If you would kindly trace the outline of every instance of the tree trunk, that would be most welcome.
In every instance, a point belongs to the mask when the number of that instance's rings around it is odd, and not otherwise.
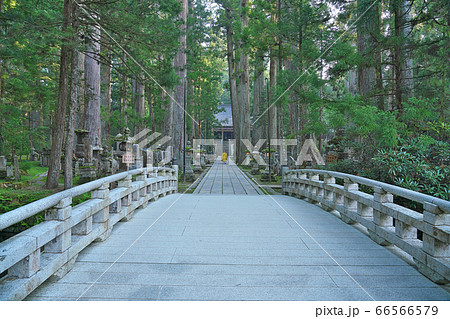
[[[282,140],[283,136],[283,104],[280,100],[277,105],[278,125],[277,138]],[[282,41],[281,37],[276,36],[276,41],[278,44],[278,69],[279,73],[281,73],[283,68],[283,58],[282,45]],[[281,0],[277,0],[276,4],[277,14],[276,21],[278,26],[279,23],[280,25],[281,9]]]
[[[228,1],[227,5],[229,6],[225,7],[227,22],[226,20],[227,46],[227,55],[229,78],[230,94],[232,110],[233,132],[234,138],[237,139],[241,136],[240,133],[240,116],[241,114],[238,99],[235,69],[236,71],[235,59],[234,44],[232,22],[232,8],[230,3]],[[239,147],[237,147],[236,151],[239,152]]]
[[[47,175],[46,188],[52,189],[57,187],[60,173],[61,163],[61,156],[64,137],[65,120],[66,114],[68,90],[69,64],[70,54],[69,44],[70,38],[64,38],[61,50],[58,95],[58,103],[54,125],[52,131],[52,145],[50,154],[48,175]],[[63,29],[62,27],[63,34],[67,34],[72,18],[72,0],[64,0],[64,16]]]
[[[290,101],[288,105],[289,111],[289,132],[293,137],[297,137],[299,130],[299,97],[296,91],[297,91],[295,87],[290,95],[291,96]],[[299,68],[297,68],[293,59],[286,59],[286,69],[289,75],[290,75],[290,79],[297,77],[299,73]],[[293,152],[296,153],[297,151],[297,146],[293,146]],[[297,51],[297,49],[293,47],[293,52]],[[292,156],[295,157],[297,156]]]
[[[83,52],[79,52],[80,66],[80,81],[78,89],[78,111],[76,115],[76,128],[78,129],[82,129],[84,128],[85,106],[85,86],[86,88],[85,82],[85,78],[84,74],[85,68],[85,55]]]
[[[100,65],[99,61],[100,57],[100,29],[95,26],[91,28],[91,34],[88,40],[87,51],[85,59],[85,70],[86,86],[85,91],[87,103],[85,107],[85,114],[84,129],[89,131],[89,139],[92,146],[101,146],[101,121],[100,98]]]
[[[295,158],[297,158],[297,154],[299,154],[305,139],[303,134],[300,133],[304,128],[306,124],[307,110],[304,95],[302,92],[307,90],[306,86],[303,84],[296,90],[295,94],[297,102],[296,104],[297,110],[296,108],[295,115],[297,116],[297,120],[294,124],[295,131],[297,141],[297,145],[294,149]],[[303,74],[305,71],[304,63],[303,50],[304,34],[305,24],[300,21],[298,27],[298,49],[296,52],[294,49],[294,61],[297,60],[298,64],[293,66],[296,68],[296,74]],[[298,8],[298,13],[299,17],[303,17],[303,0],[300,0],[300,4]]]
[[[411,1],[407,0],[392,0],[392,4],[394,16],[394,32],[395,38],[394,55],[395,93],[395,108],[402,112],[403,108],[403,103],[409,98],[413,96],[414,85],[413,82],[413,62],[411,56],[411,50],[409,47],[409,39],[411,35],[410,11]]]
[[[184,117],[185,85],[187,85],[187,81],[186,74],[187,76],[186,63],[186,30],[188,7],[188,0],[178,0],[182,6],[182,11],[179,17],[183,23],[181,27],[182,33],[179,40],[180,44],[180,47],[174,61],[174,67],[179,78],[178,83],[175,87],[174,92],[174,97],[177,103],[173,102],[172,110],[173,114],[173,133],[172,138],[173,152],[173,156],[177,159],[176,163],[182,167],[183,163],[183,159],[184,149],[186,145],[184,126]]]
[[[66,144],[65,150],[64,175],[64,189],[70,189],[73,185],[73,161],[75,130],[75,126],[76,114],[79,108],[79,98],[80,72],[82,60],[81,55],[77,49],[74,46],[71,51],[71,74],[70,93],[68,121]],[[78,7],[75,3],[73,6],[73,22],[72,24],[75,36],[73,38],[73,44],[78,43],[79,40],[77,35],[78,27]]]
[[[136,125],[134,129],[134,134],[137,134],[144,129],[143,120],[145,116],[145,94],[144,75],[140,73],[140,79],[133,79],[132,81],[133,93],[134,111],[137,118],[138,123]]]
[[[275,90],[277,83],[278,59],[276,52],[274,50],[274,46],[270,50],[270,100],[274,102],[275,96]],[[272,105],[272,102],[270,102],[270,107],[268,116],[270,117],[270,124],[268,136],[270,136],[270,139],[277,139],[278,132],[277,127],[277,109],[276,105]]]
[[[149,110],[149,118],[151,125],[151,131],[154,132],[155,132],[156,128],[155,123],[154,109],[153,102],[154,104],[153,98],[153,94],[152,89],[149,83],[147,82],[146,86],[147,98]]]
[[[253,115],[253,146],[261,139],[265,139],[266,138],[263,133],[264,131],[266,121],[265,120],[266,116],[259,118],[266,108],[266,102],[264,70],[264,53],[258,52],[256,57],[256,61],[254,81],[254,92]]]
[[[246,151],[245,144],[240,141],[246,139],[250,140],[250,107],[249,76],[249,57],[246,51],[247,43],[241,42],[240,45],[240,59],[239,90],[240,100],[239,104],[241,113],[240,120],[240,139],[235,142],[238,150],[237,159],[237,163],[241,163],[243,161]],[[248,0],[241,0],[241,25],[242,31],[248,27],[248,15],[247,10],[248,4]]]
[[[128,123],[127,109],[128,107],[127,93],[128,87],[128,78],[124,73],[122,76],[122,80],[120,92],[120,113],[122,114],[124,121],[123,125],[126,127]],[[127,57],[125,53],[124,53],[122,58],[123,62],[124,68],[127,61]]]
[[[101,122],[103,123],[102,129],[103,137],[109,140],[111,133],[111,75],[112,77],[111,68],[111,51],[108,45],[108,41],[105,36],[103,40],[106,44],[102,45],[102,55],[105,59],[105,63],[101,65],[101,104],[106,114],[106,120]]]
[[[357,45],[358,51],[362,56],[362,61],[358,67],[358,93],[362,96],[369,97],[374,95],[377,81],[376,66],[377,54],[376,41],[376,37],[379,33],[379,21],[378,4],[373,5],[366,13],[366,11],[373,3],[373,1],[367,0],[358,0],[358,15],[366,14],[357,22]]]

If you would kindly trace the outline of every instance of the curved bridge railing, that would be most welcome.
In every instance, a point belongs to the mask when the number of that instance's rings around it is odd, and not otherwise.
[[[136,209],[146,207],[149,201],[157,200],[161,196],[176,192],[178,185],[178,168],[143,168],[121,173],[97,180],[60,192],[11,211],[0,216],[0,231],[39,213],[45,212],[45,221],[22,232],[0,243],[0,273],[4,275],[0,280],[0,300],[22,300],[42,283],[52,276],[60,279],[72,268],[79,253],[94,241],[102,241],[108,238],[114,225],[120,221],[128,221]],[[92,198],[72,208],[72,198],[90,192]],[[117,186],[111,188],[113,182]]]
[[[344,222],[351,224],[358,223],[366,228],[371,238],[380,245],[394,245],[413,257],[419,271],[437,283],[444,284],[450,282],[450,202],[403,188],[361,177],[337,172],[311,169],[300,169],[286,172],[283,177],[283,194],[294,196],[314,203],[329,211],[333,210],[337,211]],[[394,196],[415,202],[420,209],[413,210],[398,204],[394,203]],[[365,193],[360,189],[361,184],[367,186],[362,188],[367,191]],[[341,183],[336,183],[337,179]]]

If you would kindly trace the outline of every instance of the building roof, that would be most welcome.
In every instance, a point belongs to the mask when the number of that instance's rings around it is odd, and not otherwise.
[[[231,104],[221,104],[223,105],[219,105],[219,109],[221,109],[223,110],[215,115],[215,116],[218,121],[218,122],[222,124],[222,127],[231,127],[233,126],[232,115],[232,111]]]

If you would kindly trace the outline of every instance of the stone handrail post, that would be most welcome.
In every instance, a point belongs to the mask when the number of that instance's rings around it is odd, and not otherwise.
[[[51,241],[44,246],[44,250],[49,253],[62,253],[71,247],[71,230],[68,224],[70,219],[72,215],[72,198],[65,198],[59,202],[56,206],[50,210],[50,212],[46,214],[45,219],[48,221],[52,220],[61,222],[63,225],[63,231],[59,234]]]

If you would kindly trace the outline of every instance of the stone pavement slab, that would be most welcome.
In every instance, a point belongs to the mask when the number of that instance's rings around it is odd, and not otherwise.
[[[211,194],[207,196],[200,194],[175,194],[160,199],[135,213],[133,219],[114,228],[110,237],[104,242],[94,243],[80,254],[72,271],[59,281],[48,281],[30,295],[26,300],[309,300],[450,300],[449,293],[420,274],[414,268],[387,249],[376,244],[358,230],[316,206],[295,198],[286,196],[260,196]]]
[[[194,194],[212,194],[216,195],[220,194],[227,195],[262,195],[263,193],[256,184],[249,179],[237,166],[235,163],[229,160],[226,164],[218,160],[217,160],[200,182],[194,192]]]

